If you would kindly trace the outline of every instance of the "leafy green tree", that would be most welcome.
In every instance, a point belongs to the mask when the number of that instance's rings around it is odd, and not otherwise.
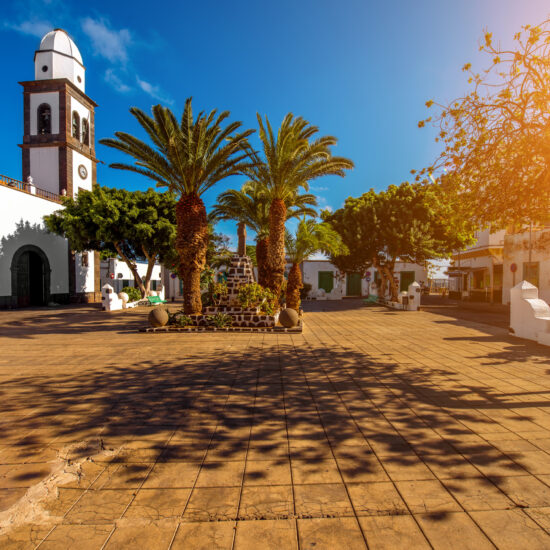
[[[255,259],[258,269],[258,283],[265,287],[267,279],[267,255],[269,231],[269,213],[270,203],[269,194],[263,186],[257,183],[250,181],[243,185],[240,190],[231,189],[222,193],[218,196],[217,203],[211,213],[212,218],[218,220],[226,220],[233,219],[239,221],[239,250],[245,243],[245,225],[256,233],[256,242]],[[304,215],[315,216],[316,197],[311,194],[294,192],[286,197],[287,219]],[[258,162],[257,156],[254,161]]]
[[[348,251],[339,234],[328,223],[319,223],[312,219],[304,218],[299,223],[295,235],[287,232],[285,238],[285,243],[287,259],[291,264],[286,289],[286,306],[298,311],[300,304],[300,292],[303,286],[300,264],[317,252],[323,252],[329,254],[343,254]]]
[[[381,291],[384,296],[388,282],[392,300],[397,300],[398,288],[394,280],[395,264],[397,260],[421,264],[430,259],[449,257],[453,251],[462,249],[473,241],[474,224],[468,219],[460,217],[447,200],[445,192],[439,184],[424,185],[405,182],[398,186],[390,185],[387,190],[377,193],[373,189],[357,198],[348,198],[343,208],[331,213],[323,212],[323,217],[340,235],[344,244],[348,247],[349,253],[344,255],[331,255],[331,260],[341,271],[348,272],[362,271],[371,266],[376,268],[382,279]]]
[[[285,262],[285,224],[287,217],[287,204],[290,198],[296,196],[301,187],[308,192],[308,184],[311,180],[327,175],[337,175],[343,177],[346,169],[354,168],[352,161],[343,157],[332,156],[331,147],[337,144],[337,139],[332,136],[315,137],[319,129],[302,118],[289,113],[284,118],[276,135],[267,117],[264,122],[258,114],[259,136],[262,144],[263,160],[258,156],[252,156],[253,163],[242,172],[253,182],[264,188],[269,200],[269,234],[266,264],[266,285],[278,296],[284,280]]]
[[[488,58],[486,68],[479,72],[473,70],[471,63],[464,64],[463,70],[467,75],[472,91],[447,103],[426,102],[427,107],[437,109],[437,114],[419,122],[420,128],[431,122],[439,129],[436,140],[444,145],[442,152],[433,164],[419,173],[417,178],[445,169],[451,176],[445,183],[451,194],[479,226],[490,225],[494,228],[521,225],[531,222],[547,223],[550,206],[550,36],[550,18],[535,26],[526,25],[514,36],[515,46],[508,50],[495,41],[491,33],[486,32],[479,49]]]
[[[184,310],[186,314],[200,313],[202,309],[200,285],[200,276],[205,265],[208,242],[208,223],[205,206],[200,195],[227,177],[241,173],[248,163],[248,156],[244,148],[253,129],[238,133],[241,122],[228,123],[224,128],[223,123],[229,116],[228,110],[219,114],[214,110],[207,114],[201,111],[195,118],[192,111],[191,98],[187,98],[180,123],[170,109],[157,104],[152,108],[153,118],[134,106],[129,110],[148,135],[153,146],[125,132],[115,132],[115,138],[103,139],[99,142],[120,151],[135,159],[133,164],[113,163],[111,167],[141,174],[155,181],[158,187],[166,187],[180,197],[176,206],[177,231],[176,248],[179,254],[178,272],[183,284]]]
[[[174,246],[176,231],[175,199],[170,192],[159,193],[151,189],[145,192],[95,186],[92,191],[81,190],[75,198],[63,198],[64,208],[44,218],[46,226],[50,232],[67,238],[72,249],[76,251],[97,250],[104,256],[116,255],[124,261],[132,273],[143,297],[149,294],[152,271],[156,262],[163,262],[169,258]],[[143,279],[138,272],[136,262],[141,259],[147,260],[147,271]]]

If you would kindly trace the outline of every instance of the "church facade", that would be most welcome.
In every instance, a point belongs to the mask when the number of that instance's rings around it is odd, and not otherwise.
[[[94,118],[95,103],[85,94],[85,69],[80,52],[68,34],[63,29],[55,29],[44,36],[34,57],[35,80],[21,82],[23,89],[23,103],[22,178],[18,180],[0,175],[0,307],[6,308],[47,305],[52,303],[91,302],[100,301],[100,264],[98,254],[93,252],[74,253],[66,239],[48,233],[44,226],[43,217],[61,208],[61,196],[75,197],[80,189],[91,190],[96,181]]]

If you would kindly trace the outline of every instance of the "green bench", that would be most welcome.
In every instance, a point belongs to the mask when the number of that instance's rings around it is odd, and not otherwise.
[[[155,305],[164,304],[168,302],[166,300],[162,300],[159,296],[149,296],[148,295],[147,300],[149,303],[149,305]]]
[[[369,306],[373,305],[377,305],[379,300],[378,296],[373,295],[369,295],[368,297],[363,299],[363,305]]]

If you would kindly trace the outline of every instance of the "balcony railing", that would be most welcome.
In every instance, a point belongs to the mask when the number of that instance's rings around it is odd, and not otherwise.
[[[24,182],[2,175],[0,175],[0,185],[6,186],[19,191],[45,199],[57,203],[61,203],[61,199],[60,195],[54,193],[46,190],[41,189],[31,184]]]

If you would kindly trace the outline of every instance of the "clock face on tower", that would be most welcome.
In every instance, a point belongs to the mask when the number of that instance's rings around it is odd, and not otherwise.
[[[81,165],[78,166],[78,173],[81,178],[82,179],[86,179],[88,174],[87,170],[85,166],[81,164]]]

